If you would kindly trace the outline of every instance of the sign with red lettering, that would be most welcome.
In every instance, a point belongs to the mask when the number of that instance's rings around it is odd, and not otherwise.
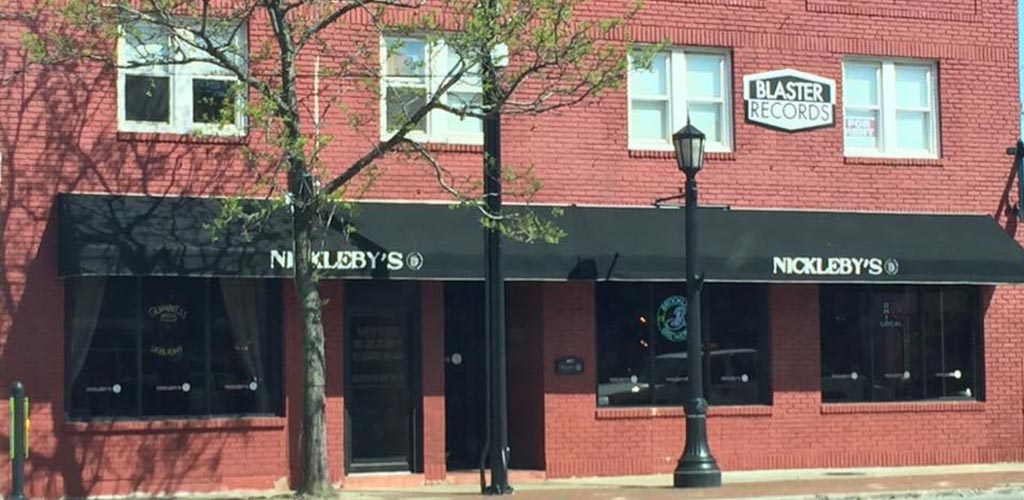
[[[835,81],[792,69],[784,69],[744,76],[744,98],[746,121],[773,129],[791,132],[802,131],[835,126]]]

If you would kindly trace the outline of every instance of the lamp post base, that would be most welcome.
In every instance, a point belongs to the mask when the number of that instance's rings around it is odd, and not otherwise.
[[[721,471],[712,457],[708,457],[707,460],[695,462],[680,463],[675,470],[673,476],[673,486],[676,488],[711,488],[720,487],[722,483]]]

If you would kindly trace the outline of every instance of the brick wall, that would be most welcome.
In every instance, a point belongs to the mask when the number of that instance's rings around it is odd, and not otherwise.
[[[994,216],[1019,238],[1017,228],[1004,212],[1017,201],[1006,148],[1019,137],[1015,4],[1012,0],[855,2],[842,0],[690,0],[650,3],[621,34],[639,41],[731,48],[735,152],[711,155],[700,178],[702,202],[740,207],[986,213]],[[35,1],[13,0],[0,5],[0,262],[0,387],[23,379],[33,398],[33,456],[29,463],[32,494],[123,492],[136,488],[214,489],[225,486],[267,487],[297,468],[298,330],[292,318],[286,333],[287,417],[227,428],[213,422],[198,430],[118,428],[110,431],[68,425],[63,419],[63,365],[62,284],[56,276],[57,244],[53,197],[63,191],[189,195],[235,194],[253,178],[240,161],[239,144],[261,145],[259,133],[238,141],[117,133],[115,71],[90,63],[43,70],[36,68],[7,81],[24,63],[21,34],[39,28],[16,14]],[[712,412],[712,445],[726,468],[816,464],[814,453],[794,447],[826,435],[847,452],[817,458],[851,464],[900,461],[897,455],[874,456],[874,440],[857,429],[879,427],[883,437],[908,429],[906,421],[951,443],[944,449],[970,460],[1020,458],[1020,363],[1018,290],[1003,287],[993,292],[985,327],[990,402],[962,411],[915,407],[894,415],[866,407],[850,414],[826,413],[814,400],[816,388],[799,386],[807,374],[778,372],[774,407]],[[743,122],[741,83],[744,74],[789,67],[841,81],[841,58],[848,54],[921,58],[939,61],[942,158],[935,160],[872,160],[843,158],[841,127],[796,134],[782,134]],[[538,202],[645,205],[655,198],[676,193],[682,182],[669,153],[629,152],[626,146],[626,95],[621,89],[574,108],[537,117],[508,117],[504,122],[504,159],[511,168],[532,165],[543,185]],[[674,461],[682,427],[678,414],[647,416],[595,411],[590,381],[565,377],[545,381],[545,456],[551,475],[667,470]],[[324,133],[336,138],[324,154],[328,171],[337,172],[363,153],[378,124],[374,99],[351,82],[324,80],[324,95],[340,96],[326,117]],[[543,367],[548,368],[558,355],[593,348],[579,343],[593,335],[589,284],[546,285],[545,331]],[[446,200],[428,166],[399,156],[380,162],[381,177],[366,194],[368,198]],[[332,478],[342,481],[343,401],[340,378],[327,377]],[[455,177],[479,177],[480,148],[431,146]],[[738,455],[736,442],[755,435],[772,437],[757,441],[791,451],[768,463],[750,463]],[[377,33],[357,21],[327,35],[329,46],[347,48],[372,42]],[[328,337],[328,364],[341,373],[340,312],[324,315],[340,335]],[[182,465],[146,457],[190,449],[193,471],[177,474],[172,468]],[[803,287],[773,293],[773,302],[799,309]],[[595,2],[580,11],[586,16],[617,14],[616,2]],[[312,85],[311,59],[303,59],[300,82],[307,103]],[[366,129],[353,130],[344,109],[361,111]],[[780,437],[805,432],[808,421],[821,431],[793,443]],[[269,34],[260,26],[251,27],[252,47]],[[798,324],[776,341],[804,332],[812,325]],[[903,451],[912,463],[923,456],[911,447]],[[775,349],[778,357],[793,355],[787,343]],[[0,477],[8,477],[9,463],[0,461]],[[616,454],[595,453],[618,444]],[[635,433],[638,420],[650,433]],[[6,401],[0,398],[0,415],[6,414]]]
[[[821,404],[818,293],[817,285],[771,285],[769,295],[773,405],[756,406],[712,407],[708,419],[710,447],[722,470],[920,465],[978,462],[1018,461],[1024,459],[1024,421],[1022,413],[1022,353],[1019,333],[1021,322],[1020,289],[1000,287],[990,294],[984,321],[984,347],[987,388],[985,402],[952,402],[848,404]],[[567,354],[584,356],[587,368],[584,378],[545,375],[546,460],[548,477],[660,473],[671,472],[683,449],[685,423],[681,408],[596,408],[596,368],[592,284],[584,283],[544,285],[544,360]]]

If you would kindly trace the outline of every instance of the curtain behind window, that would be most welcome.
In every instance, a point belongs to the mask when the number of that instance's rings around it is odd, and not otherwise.
[[[260,410],[268,410],[268,391],[266,374],[264,370],[262,342],[261,332],[265,332],[267,328],[267,287],[255,285],[252,280],[228,278],[221,278],[220,285],[225,307],[235,341],[235,350],[240,359],[248,369],[256,388]]]
[[[71,322],[68,357],[69,382],[73,385],[85,365],[103,302],[106,281],[106,277],[84,277],[66,281],[68,285],[73,287],[72,296],[69,306],[68,312]]]

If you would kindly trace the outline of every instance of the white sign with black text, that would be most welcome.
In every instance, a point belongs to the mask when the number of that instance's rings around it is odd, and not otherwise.
[[[835,81],[792,69],[784,69],[769,72],[748,75],[744,76],[744,88],[745,114],[748,122],[788,132],[793,132],[835,126]]]

